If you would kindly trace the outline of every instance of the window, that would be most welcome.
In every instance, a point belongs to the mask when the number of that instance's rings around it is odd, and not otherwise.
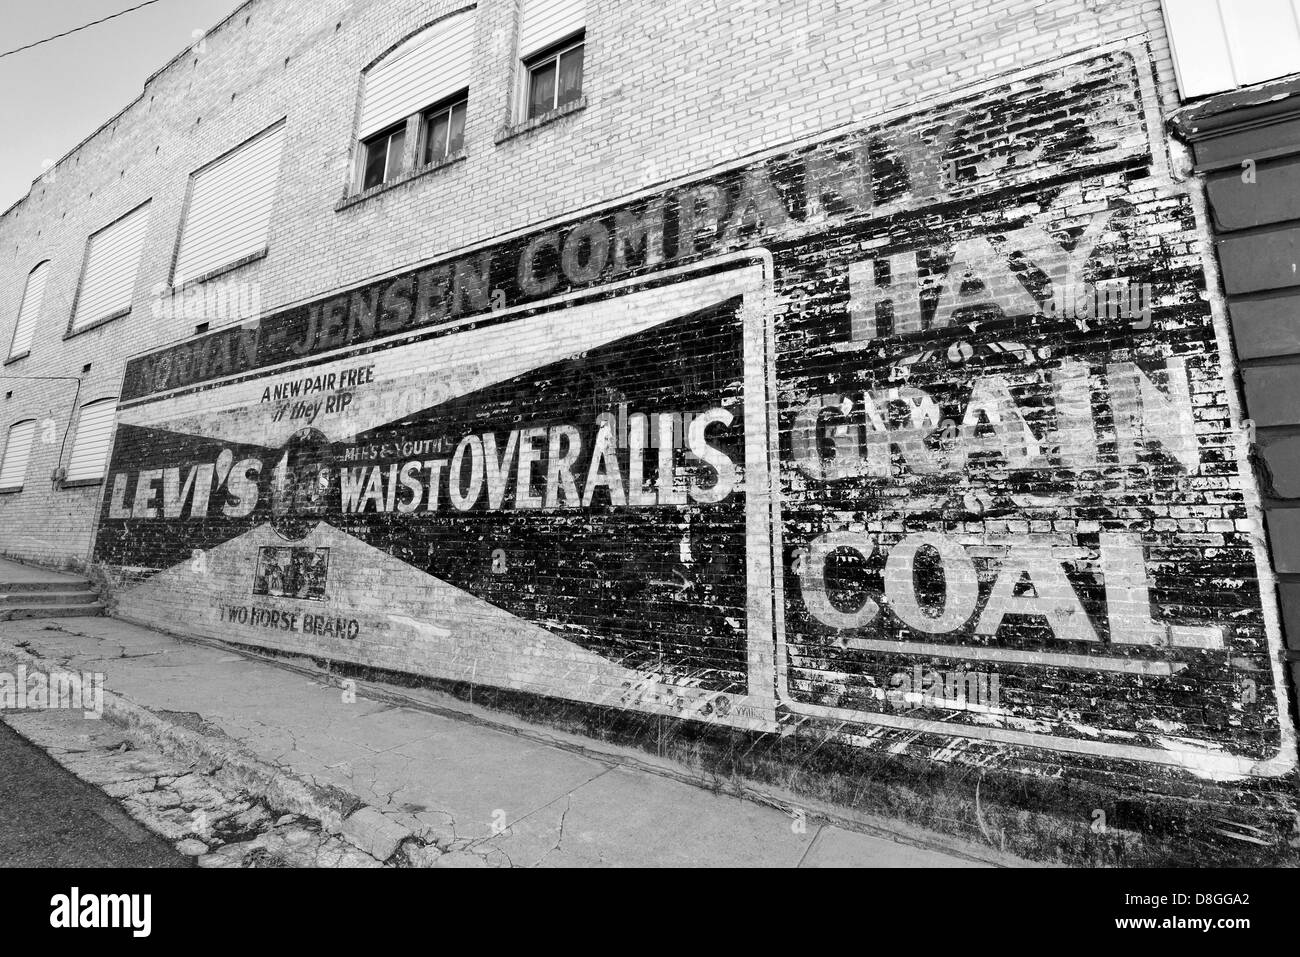
[[[464,143],[464,130],[467,100],[462,98],[448,105],[436,107],[425,114],[423,137],[423,163],[427,165],[443,161],[461,150]]]
[[[284,124],[280,123],[192,174],[188,203],[172,280],[175,286],[203,276],[266,251],[270,219],[277,184],[284,139]]]
[[[582,93],[583,59],[583,41],[579,37],[576,42],[570,42],[545,53],[527,63],[528,75],[528,105],[527,118],[531,119],[553,111],[579,99]]]
[[[582,92],[585,13],[585,0],[525,0],[519,31],[519,55],[524,67],[525,80],[522,91],[523,118],[531,119],[564,106],[580,98]]]
[[[65,477],[66,482],[92,481],[102,479],[107,467],[113,432],[116,400],[111,398],[93,401],[82,406],[77,424],[71,456]]]
[[[0,465],[0,491],[15,491],[23,487],[36,425],[36,420],[27,420],[13,425],[9,430]]]
[[[414,162],[425,164],[443,159],[463,146],[465,116],[472,59],[474,18],[469,10],[441,19],[405,41],[367,69],[364,75],[356,182],[362,191],[389,181],[404,171],[403,157],[410,147]],[[418,136],[424,143],[409,143]],[[441,132],[441,146],[435,138]]]
[[[120,219],[94,234],[89,239],[71,327],[74,332],[102,320],[126,314],[131,309],[136,275],[141,258],[150,203],[146,202]]]
[[[18,317],[9,353],[9,358],[15,358],[26,354],[30,351],[36,326],[42,306],[45,287],[49,271],[49,260],[37,265],[28,275],[19,309]]]
[[[369,189],[392,179],[401,172],[402,156],[405,145],[406,124],[404,123],[363,142],[364,166],[362,189]]]
[[[1259,83],[1300,72],[1300,0],[1250,0],[1246,2],[1223,0],[1164,0],[1163,6],[1180,90],[1184,98],[1206,95]]]

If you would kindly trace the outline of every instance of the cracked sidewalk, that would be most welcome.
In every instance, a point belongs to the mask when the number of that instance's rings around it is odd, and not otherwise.
[[[160,781],[172,792],[149,800],[172,813],[159,831],[206,866],[258,866],[248,853],[274,853],[281,864],[440,866],[1013,866],[1022,862],[972,843],[881,820],[864,833],[818,817],[698,787],[627,753],[488,713],[447,714],[444,695],[359,683],[351,696],[326,672],[168,635],[107,617],[0,622],[0,669],[17,664],[105,674],[105,722],[88,721],[78,712],[5,712],[4,719],[82,777],[117,795],[157,792]],[[165,768],[101,771],[99,782],[67,754],[90,749],[67,744],[68,735],[120,737],[122,727],[148,756],[137,760],[165,762]],[[258,819],[223,824],[240,840],[224,841],[221,830],[187,831],[184,817],[205,806],[216,816],[229,806]]]

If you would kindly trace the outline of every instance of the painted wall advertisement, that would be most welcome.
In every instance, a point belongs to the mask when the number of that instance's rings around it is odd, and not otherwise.
[[[620,204],[137,357],[127,368],[94,559],[122,576],[118,613],[151,623],[183,610],[210,637],[433,677],[763,731],[807,721],[832,723],[862,744],[892,732],[936,735],[956,749],[1020,747],[1158,763],[1218,777],[1279,775],[1290,767],[1291,733],[1277,660],[1278,624],[1223,322],[1210,303],[1194,200],[1169,174],[1143,51],[1121,48],[1079,57],[652,191]]]

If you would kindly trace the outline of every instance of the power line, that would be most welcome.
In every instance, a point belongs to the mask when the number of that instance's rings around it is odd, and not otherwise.
[[[146,0],[142,3],[97,20],[5,52],[0,53],[0,58],[11,55],[71,34],[108,21],[160,1],[158,0]]]

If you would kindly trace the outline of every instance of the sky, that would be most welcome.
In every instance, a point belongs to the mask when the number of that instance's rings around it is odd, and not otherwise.
[[[109,21],[37,47],[0,58],[0,144],[0,212],[26,194],[32,181],[44,173],[43,161],[56,161],[140,94],[146,78],[195,41],[194,31],[209,30],[243,0],[159,0],[152,4]],[[142,0],[0,0],[0,54],[136,5]]]

